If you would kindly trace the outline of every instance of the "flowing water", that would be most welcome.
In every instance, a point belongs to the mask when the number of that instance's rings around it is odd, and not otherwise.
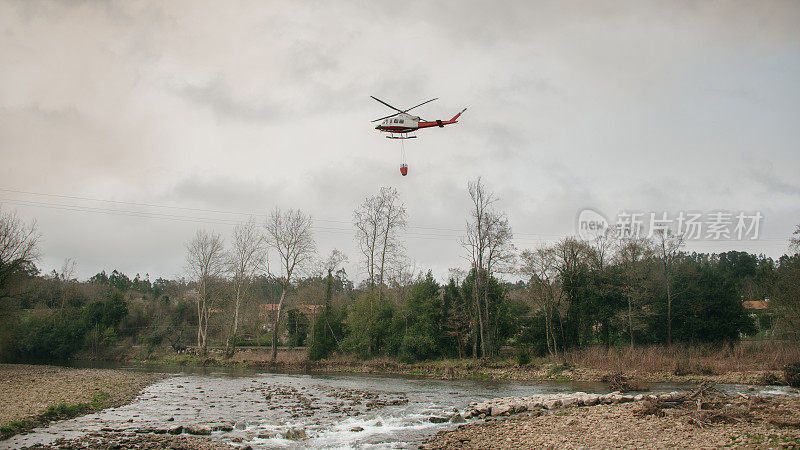
[[[235,426],[231,431],[214,431],[210,438],[231,443],[236,437],[254,448],[349,448],[414,448],[440,430],[455,427],[453,423],[431,423],[430,417],[445,417],[464,410],[472,402],[498,397],[581,391],[603,393],[608,391],[604,384],[568,382],[501,382],[466,380],[451,381],[398,377],[343,374],[329,375],[292,375],[216,369],[208,372],[202,371],[176,373],[148,387],[130,404],[38,428],[31,433],[0,442],[0,446],[14,448],[40,443],[47,444],[58,438],[76,438],[93,431],[109,430],[133,433],[146,429],[167,429],[179,425]],[[682,390],[689,386],[660,384],[652,386],[657,391]],[[286,433],[301,430],[308,437],[301,441],[285,439]],[[727,385],[726,390],[746,390],[743,386]],[[775,388],[763,388],[765,393],[783,393]]]

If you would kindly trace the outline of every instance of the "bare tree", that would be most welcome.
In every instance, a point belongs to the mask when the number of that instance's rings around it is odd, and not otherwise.
[[[397,189],[388,187],[382,187],[377,195],[366,198],[362,204],[354,212],[354,224],[356,228],[356,237],[359,247],[365,260],[369,285],[372,290],[378,287],[378,302],[382,301],[385,275],[388,266],[398,262],[403,252],[403,246],[398,235],[407,226],[407,218],[405,206],[400,202]]]
[[[212,294],[213,284],[219,281],[225,271],[226,265],[223,241],[219,234],[213,232],[209,233],[204,230],[198,230],[193,238],[187,245],[187,266],[190,273],[197,283],[198,289],[197,303],[198,307],[198,346],[201,350],[201,354],[205,355],[207,351],[207,336],[209,319],[213,309],[214,294]]]
[[[672,292],[671,288],[674,265],[680,254],[680,250],[684,245],[684,238],[682,234],[676,234],[671,230],[667,228],[658,228],[654,232],[656,250],[662,266],[664,275],[667,295],[667,346],[671,345],[672,339],[672,335],[671,331],[672,325]]]
[[[312,229],[313,219],[300,210],[290,209],[282,211],[276,207],[272,212],[266,224],[266,228],[269,236],[269,245],[277,251],[279,257],[281,273],[279,278],[282,286],[281,295],[273,323],[271,359],[275,361],[277,354],[277,343],[282,307],[289,287],[295,274],[308,268],[312,261],[316,250]]]
[[[326,292],[324,296],[325,300],[324,308],[330,308],[331,304],[327,304],[333,296],[333,273],[343,264],[348,261],[347,255],[335,248],[329,253],[327,258],[322,262],[321,267],[322,269],[321,276],[326,278]],[[320,305],[316,301],[312,310],[312,326],[316,326],[317,315],[317,310]]]
[[[558,356],[558,345],[553,325],[553,320],[561,300],[562,290],[558,277],[559,273],[556,266],[555,248],[543,245],[535,250],[524,250],[520,256],[521,260],[520,273],[528,279],[530,283],[529,287],[532,297],[538,301],[545,315],[546,340],[549,354]]]
[[[484,255],[486,251],[488,236],[486,221],[487,212],[495,200],[492,193],[487,193],[480,177],[475,180],[468,182],[468,189],[473,205],[466,227],[466,236],[462,241],[462,246],[469,251],[471,266],[475,273],[472,289],[474,308],[476,313],[477,339],[476,343],[480,350],[481,356],[488,356],[486,337],[487,318],[481,309],[481,284],[483,273]]]
[[[340,266],[348,261],[347,255],[335,248],[329,253],[329,254],[323,263],[323,267],[326,274],[331,274],[337,270]]]
[[[513,234],[505,214],[494,211],[489,211],[486,216],[486,226],[487,236],[486,240],[485,265],[486,280],[483,286],[483,303],[487,326],[487,347],[489,351],[489,356],[494,356],[494,344],[496,328],[492,326],[489,304],[489,281],[495,272],[508,273],[514,270],[516,254],[515,249],[511,241]]]
[[[0,207],[0,300],[11,295],[12,286],[14,278],[31,266],[39,257],[38,245],[40,238],[35,221],[25,225],[14,212],[3,212]]]
[[[69,287],[72,281],[77,281],[74,278],[76,271],[77,263],[71,258],[66,258],[63,263],[57,278],[62,283],[66,283],[66,286],[69,290]],[[62,312],[65,308],[68,295],[62,293],[61,297],[62,297],[61,308]]]
[[[609,227],[599,231],[593,235],[588,243],[591,249],[589,260],[594,268],[603,271],[614,257],[614,251],[617,247],[619,241],[618,236],[614,228]]]
[[[623,238],[618,241],[617,259],[624,272],[626,282],[623,288],[625,294],[628,302],[628,325],[631,350],[635,346],[633,321],[634,311],[633,305],[635,301],[644,295],[642,284],[644,279],[647,275],[649,267],[645,266],[645,262],[653,257],[653,249],[650,241],[639,237],[632,236]]]
[[[62,281],[73,281],[77,270],[77,264],[75,260],[71,258],[65,258],[60,270],[59,273]]]
[[[797,225],[792,237],[790,239],[790,247],[789,245],[790,250],[795,252],[796,253],[800,253],[800,225]]]
[[[255,220],[252,216],[247,222],[236,225],[233,232],[233,244],[228,257],[228,266],[229,272],[232,276],[234,295],[234,309],[231,327],[226,344],[226,355],[231,356],[235,351],[236,339],[238,330],[240,305],[248,290],[252,281],[258,273],[266,269],[266,240]]]
[[[468,252],[471,265],[476,274],[473,284],[473,299],[477,320],[477,330],[478,343],[482,357],[492,356],[494,351],[488,293],[489,281],[496,267],[507,269],[513,267],[514,250],[511,241],[513,236],[507,219],[504,214],[493,211],[492,206],[497,200],[493,193],[487,191],[480,178],[468,183],[468,191],[473,204],[466,227],[466,236],[462,239],[461,244]]]

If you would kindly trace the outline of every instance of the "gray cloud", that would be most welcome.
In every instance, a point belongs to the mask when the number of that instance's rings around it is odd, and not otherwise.
[[[754,8],[750,2],[662,3],[577,1],[568,3],[512,2],[499,6],[475,0],[456,5],[418,1],[401,11],[376,3],[251,4],[9,1],[0,3],[0,184],[5,188],[168,206],[157,211],[214,219],[207,222],[60,210],[50,207],[16,206],[25,217],[38,218],[45,238],[46,267],[59,265],[65,256],[77,258],[82,275],[111,268],[169,276],[182,273],[183,244],[199,226],[229,232],[231,216],[175,208],[265,213],[274,206],[303,208],[318,218],[319,249],[342,248],[358,263],[348,225],[354,206],[386,184],[398,187],[415,230],[444,229],[445,237],[429,230],[409,238],[408,254],[421,268],[432,267],[442,276],[448,267],[463,265],[457,240],[469,207],[465,181],[480,176],[498,193],[523,246],[573,232],[576,210],[590,206],[611,215],[623,209],[765,210],[771,239],[756,249],[777,256],[800,214],[796,199],[800,189],[793,181],[800,162],[800,132],[794,123],[800,109],[800,6],[793,2],[767,1]],[[419,139],[406,143],[410,175],[399,177],[400,144],[381,137],[368,122],[387,113],[369,94],[403,107],[437,96],[440,100],[418,109],[424,118],[448,118],[465,106],[470,107],[457,126],[418,132]],[[78,200],[48,200],[73,206]]]

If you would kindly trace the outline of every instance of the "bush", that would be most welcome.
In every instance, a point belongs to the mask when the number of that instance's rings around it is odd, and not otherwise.
[[[693,363],[685,359],[677,360],[673,374],[677,376],[681,376],[694,374],[705,375],[716,375],[717,373],[716,369],[711,365],[698,362]]]
[[[517,366],[523,366],[528,365],[531,361],[531,357],[530,353],[527,349],[523,348],[517,348]]]
[[[308,359],[315,361],[326,358],[332,354],[338,348],[336,335],[342,336],[342,325],[341,320],[326,308],[322,314],[318,316],[313,331],[310,344],[308,350]]]
[[[403,337],[399,352],[401,361],[406,363],[410,363],[431,358],[435,356],[437,349],[436,343],[430,335],[421,333],[416,333],[411,331]]]
[[[796,388],[800,388],[800,362],[787,364],[784,368],[784,373],[786,381],[788,385]]]
[[[762,375],[761,380],[761,384],[766,385],[777,385],[781,383],[780,377],[771,372],[767,371],[765,371]]]
[[[45,361],[65,361],[69,359],[81,348],[84,338],[85,328],[79,315],[73,313],[56,311],[45,315],[35,315],[21,321],[12,334],[14,339],[10,353],[12,361],[40,362]]]

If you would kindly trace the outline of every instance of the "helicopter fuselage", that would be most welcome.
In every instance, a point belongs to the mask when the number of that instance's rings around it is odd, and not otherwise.
[[[401,113],[385,119],[374,128],[382,132],[393,133],[407,133],[415,131],[419,129],[433,127],[443,127],[446,125],[457,123],[457,119],[464,112],[462,111],[449,120],[423,121],[417,116],[413,116],[405,113]]]

